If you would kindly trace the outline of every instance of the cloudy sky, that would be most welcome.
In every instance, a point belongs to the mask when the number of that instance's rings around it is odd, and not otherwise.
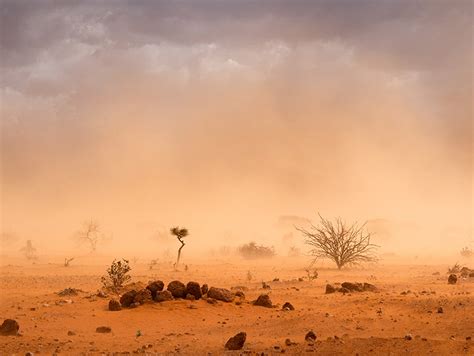
[[[156,227],[182,223],[210,242],[227,232],[244,240],[251,238],[272,240],[271,228],[280,214],[312,217],[318,211],[324,214],[364,220],[378,218],[435,226],[435,230],[457,228],[459,244],[468,239],[466,231],[472,231],[472,134],[472,59],[473,50],[472,1],[384,1],[269,1],[99,1],[0,0],[1,46],[1,97],[2,229],[32,239],[60,241],[88,217],[95,217],[120,240],[135,232],[145,239]],[[421,241],[441,241],[442,234]]]

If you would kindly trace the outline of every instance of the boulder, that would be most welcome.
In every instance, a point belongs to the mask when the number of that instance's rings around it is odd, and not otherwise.
[[[111,333],[112,329],[110,327],[106,326],[99,326],[101,327],[97,327],[96,330],[97,333]]]
[[[12,319],[5,319],[1,326],[0,327],[0,335],[8,336],[11,335],[18,335],[19,327],[19,325],[17,321]]]
[[[137,291],[135,290],[130,290],[122,295],[120,299],[120,303],[122,306],[123,307],[132,307],[130,306],[134,303],[134,299],[137,293]]]
[[[309,331],[305,336],[305,341],[310,342],[312,343],[316,341],[317,337],[315,333],[313,331]]]
[[[226,302],[232,302],[234,298],[234,293],[227,289],[223,288],[221,288],[211,287],[208,292],[207,294],[208,298],[210,298]]]
[[[202,296],[202,292],[199,283],[190,281],[190,282],[187,283],[186,288],[186,293],[192,295],[193,295],[196,300],[201,298]]]
[[[208,292],[209,288],[207,284],[203,284],[201,287],[201,291],[202,295],[206,295]]]
[[[110,311],[120,311],[122,309],[121,306],[120,302],[114,299],[112,299],[109,301],[108,308]]]
[[[170,282],[167,287],[167,290],[171,292],[172,296],[175,298],[185,298],[187,293],[186,290],[186,286],[181,282],[176,280],[171,282]]]
[[[247,333],[243,332],[239,332],[239,333],[232,337],[226,342],[225,347],[226,349],[231,350],[241,350],[243,347],[246,340]]]
[[[146,288],[151,292],[151,295],[153,299],[155,298],[156,294],[158,291],[162,291],[164,288],[164,282],[160,280],[156,280],[149,283]]]
[[[139,290],[136,294],[134,298],[134,303],[140,304],[141,305],[146,303],[152,301],[152,294],[150,290],[146,288],[145,289]]]
[[[458,279],[456,274],[450,274],[448,278],[448,284],[455,284],[457,283],[457,279]]]
[[[287,302],[282,306],[282,310],[291,311],[295,310],[294,306],[291,303]]]
[[[330,284],[328,284],[326,285],[326,289],[325,293],[328,294],[335,293],[337,291],[335,287]]]
[[[272,302],[268,294],[261,294],[253,303],[253,305],[258,306],[266,307],[268,308],[272,308],[273,306]]]
[[[346,289],[350,291],[351,292],[360,292],[364,291],[363,285],[361,283],[343,282],[341,285],[341,287]]]
[[[155,296],[154,300],[157,302],[161,302],[173,300],[173,297],[170,291],[166,290],[162,291],[158,291]]]

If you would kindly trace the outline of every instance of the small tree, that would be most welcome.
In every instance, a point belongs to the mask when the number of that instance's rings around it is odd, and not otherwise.
[[[101,279],[104,288],[111,289],[117,291],[122,288],[124,284],[128,282],[131,278],[128,274],[132,268],[129,265],[129,261],[124,259],[118,261],[114,260],[111,265],[107,270],[107,276],[103,276]]]
[[[23,253],[28,260],[33,260],[37,259],[36,252],[36,248],[33,247],[31,240],[27,240],[26,242],[26,246],[20,249],[21,253],[22,251]]]
[[[88,243],[90,248],[91,252],[96,252],[98,242],[102,240],[104,237],[100,230],[100,226],[98,222],[93,220],[83,223],[83,228],[76,233],[76,238],[81,242]]]
[[[462,248],[460,252],[461,256],[465,258],[472,258],[474,255],[474,250],[467,246],[463,248]]]
[[[364,262],[369,262],[376,261],[375,250],[378,246],[371,243],[371,234],[365,231],[365,224],[359,225],[355,223],[349,227],[338,217],[334,223],[326,219],[319,215],[321,220],[318,226],[311,225],[311,231],[301,228],[295,228],[302,233],[305,238],[305,243],[313,247],[310,252],[316,261],[319,258],[328,258],[334,261],[339,269],[346,265],[357,264]]]
[[[181,251],[185,245],[185,243],[183,239],[184,237],[188,236],[189,233],[187,229],[185,228],[174,227],[170,229],[171,234],[177,238],[181,244],[181,245],[178,250],[177,259],[176,263],[175,264],[175,269],[176,269],[179,263],[181,254]]]

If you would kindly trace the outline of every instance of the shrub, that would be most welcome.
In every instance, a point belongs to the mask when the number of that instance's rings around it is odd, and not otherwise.
[[[304,234],[306,244],[313,246],[310,252],[316,259],[321,258],[328,258],[334,261],[339,269],[346,265],[357,264],[363,262],[371,262],[377,260],[373,252],[378,246],[371,243],[371,234],[365,231],[365,224],[359,225],[355,223],[349,226],[344,223],[339,217],[334,223],[328,220],[319,215],[321,221],[318,226],[311,225],[311,231],[301,228],[295,228]]]
[[[247,259],[270,258],[274,256],[275,255],[274,248],[261,245],[258,245],[254,242],[250,242],[250,243],[240,246],[238,250],[240,255],[245,258]]]
[[[101,279],[104,288],[111,289],[117,291],[122,288],[124,284],[128,282],[131,278],[128,274],[132,268],[129,265],[129,261],[124,259],[118,261],[114,260],[111,265],[107,270],[107,276],[103,276]]]

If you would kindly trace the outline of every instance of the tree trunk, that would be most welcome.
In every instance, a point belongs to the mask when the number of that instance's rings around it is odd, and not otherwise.
[[[179,263],[181,252],[182,249],[185,245],[184,241],[180,239],[178,240],[181,242],[181,246],[178,250],[177,260],[175,264],[175,268],[176,270]]]

